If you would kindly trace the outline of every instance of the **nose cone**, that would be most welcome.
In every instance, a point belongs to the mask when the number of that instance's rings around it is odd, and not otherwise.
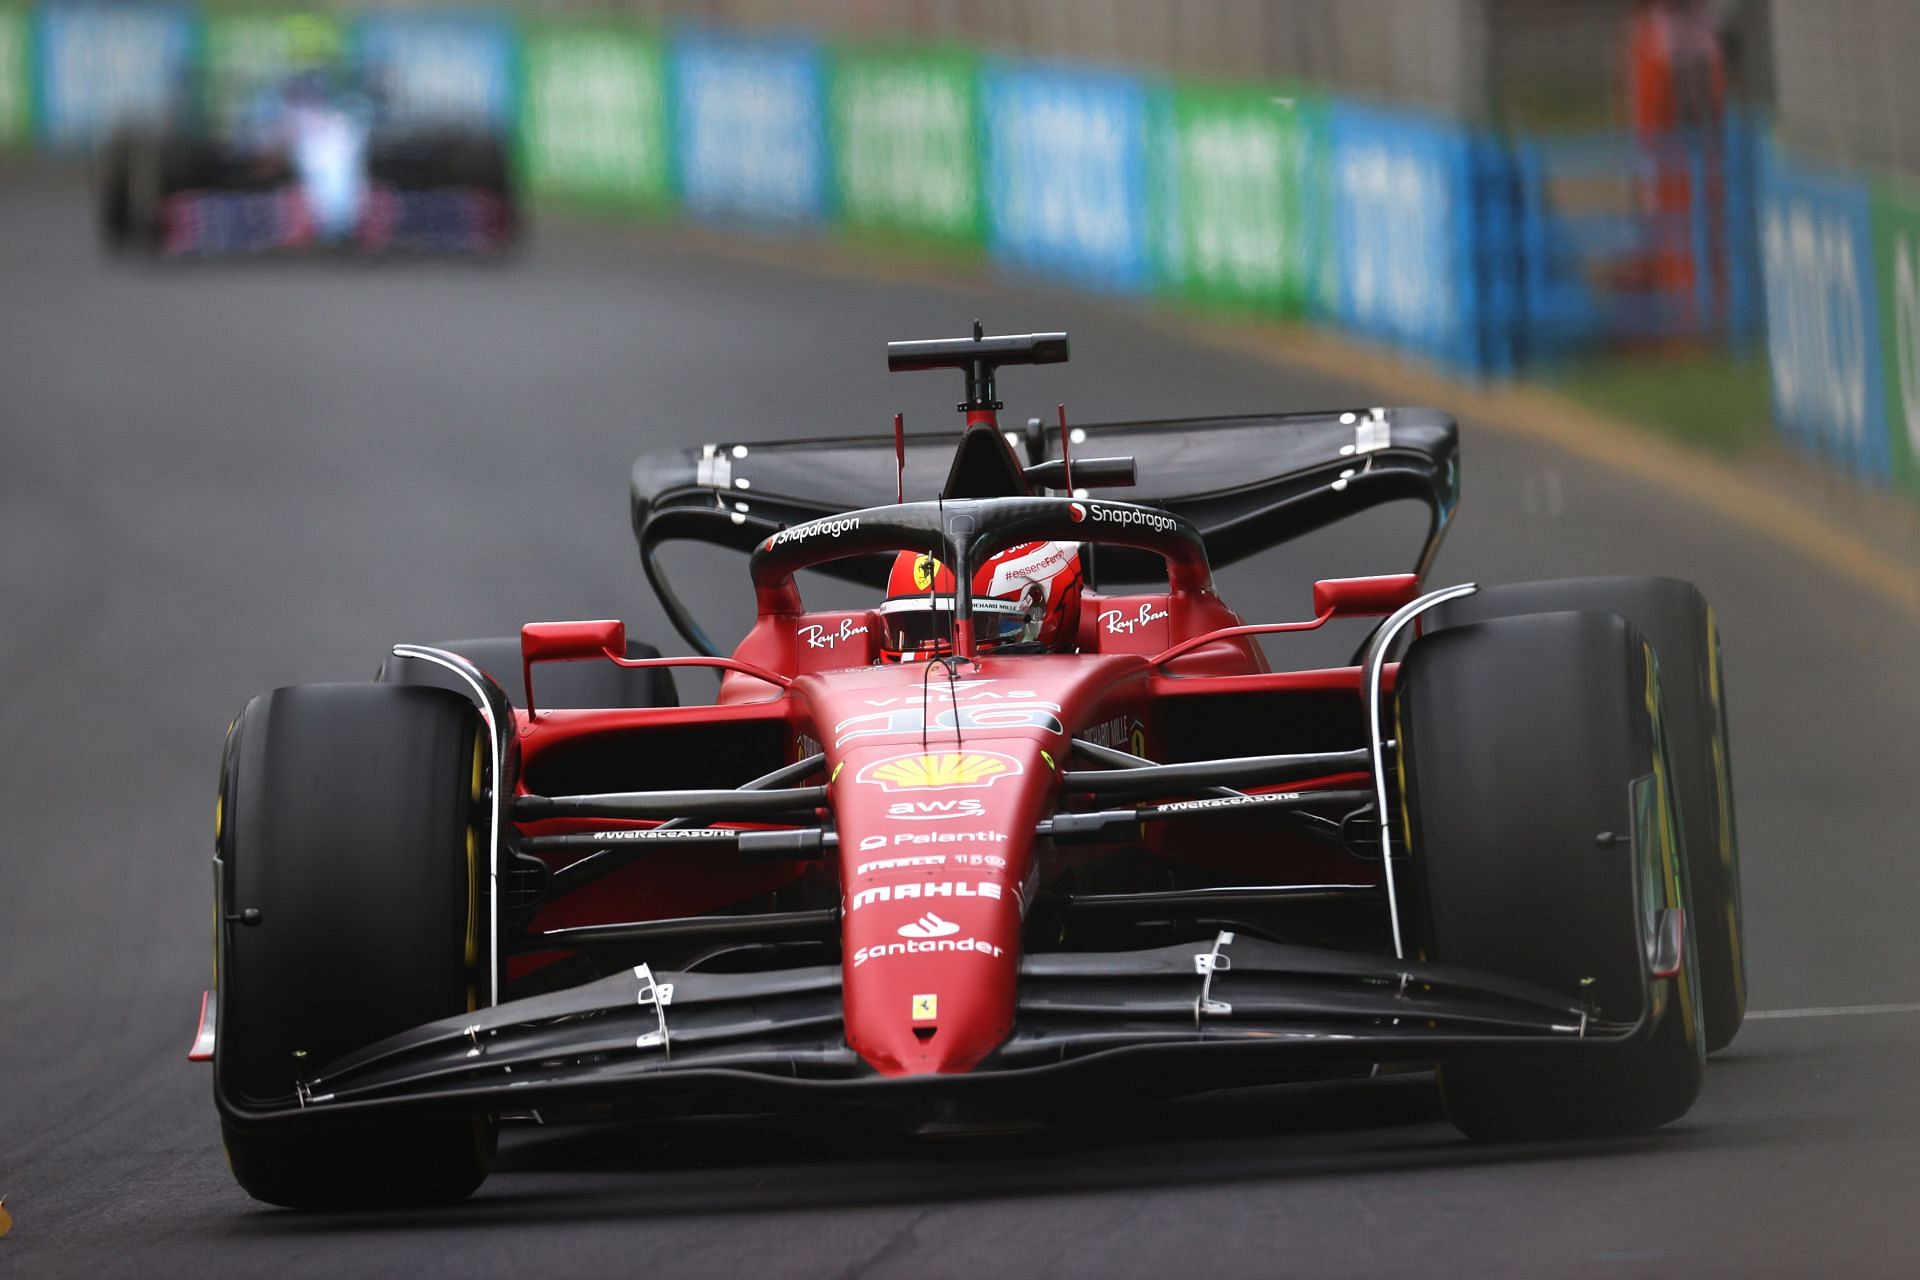
[[[1019,915],[1013,891],[984,876],[957,880],[905,879],[895,882],[894,891],[924,890],[934,896],[868,907],[858,927],[848,929],[845,985],[847,1030],[850,1044],[871,1064],[885,1074],[919,1074],[966,1071],[995,1048],[1012,1029]]]
[[[890,1075],[964,1072],[1004,1041],[1012,1027],[1023,907],[1021,899],[1035,818],[1051,789],[1051,766],[1034,742],[1002,740],[948,751],[877,747],[851,750],[833,785],[844,891],[843,946],[845,1016],[849,1044],[877,1069]]]

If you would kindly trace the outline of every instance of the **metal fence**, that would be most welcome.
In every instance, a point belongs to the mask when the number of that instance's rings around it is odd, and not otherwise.
[[[1920,5],[1908,0],[1772,0],[1771,18],[1776,88],[1776,130],[1780,142],[1797,153],[1833,166],[1920,176],[1920,34]]]

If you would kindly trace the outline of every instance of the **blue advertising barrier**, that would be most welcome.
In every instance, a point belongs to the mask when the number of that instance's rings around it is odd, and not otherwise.
[[[1337,103],[1331,115],[1332,241],[1337,264],[1335,317],[1357,332],[1465,369],[1505,371],[1512,361],[1514,290],[1511,280],[1511,212],[1502,188],[1500,152],[1459,126],[1431,118]]]
[[[1616,132],[1516,140],[1513,146],[1521,222],[1521,269],[1528,355],[1552,357],[1617,342],[1676,337],[1750,337],[1758,321],[1753,276],[1752,133],[1745,119],[1735,115],[1714,129],[1644,138]]]
[[[352,50],[396,117],[413,122],[465,123],[509,131],[514,120],[516,47],[514,28],[506,18],[491,14],[381,13],[364,15],[353,28]]]
[[[43,144],[58,151],[86,147],[125,121],[157,122],[184,108],[191,87],[186,77],[198,36],[198,19],[191,11],[160,5],[79,4],[47,4],[36,13],[34,46],[38,64],[38,118]]]
[[[774,222],[816,221],[825,217],[828,172],[824,120],[824,60],[814,41],[795,37],[757,38],[706,32],[684,32],[673,39],[670,56],[678,178],[686,208],[695,215]]]
[[[1776,421],[1791,442],[1861,476],[1885,482],[1890,471],[1868,187],[1865,181],[1804,166],[1769,147],[1761,151],[1758,234],[1766,298],[1768,350]]]
[[[1086,287],[1105,290],[1138,290],[1150,280],[1147,200],[1146,93],[1137,76],[1084,69],[996,60],[984,69],[982,82],[989,249],[1001,261],[1029,270],[1064,277]]]

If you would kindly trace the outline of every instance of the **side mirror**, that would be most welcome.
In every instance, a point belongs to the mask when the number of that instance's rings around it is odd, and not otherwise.
[[[627,649],[624,623],[617,619],[604,620],[538,623],[525,624],[521,631],[523,678],[529,716],[535,716],[534,687],[530,668],[537,662],[575,661],[625,657]]]
[[[1419,576],[1414,573],[1324,580],[1315,583],[1313,596],[1315,616],[1350,617],[1386,616],[1419,597],[1421,586]]]
[[[1075,460],[1072,465],[1072,475],[1076,488],[1134,487],[1137,481],[1136,459],[1129,457],[1101,457]],[[1065,488],[1067,467],[1061,459],[1052,459],[1023,469],[1028,481],[1036,488]]]

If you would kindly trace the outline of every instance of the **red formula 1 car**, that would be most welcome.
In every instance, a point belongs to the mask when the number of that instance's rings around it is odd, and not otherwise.
[[[528,624],[519,638],[393,648],[375,683],[282,688],[248,703],[227,736],[216,839],[217,971],[194,1054],[214,1061],[215,1095],[233,1173],[252,1195],[278,1204],[415,1203],[463,1197],[484,1178],[500,1114],[870,1109],[907,1123],[1046,1115],[1138,1097],[1362,1072],[1384,1063],[1437,1066],[1448,1115],[1470,1136],[1496,1138],[1621,1133],[1673,1120],[1696,1096],[1706,1053],[1734,1036],[1744,1008],[1736,859],[1716,625],[1698,591],[1676,580],[1624,578],[1432,589],[1422,580],[1457,502],[1457,428],[1443,413],[1393,409],[1091,426],[1066,434],[1001,429],[995,368],[1067,359],[1065,334],[982,337],[891,344],[891,367],[964,369],[966,425],[950,462],[923,437],[717,445],[645,455],[634,468],[634,523],[647,573],[697,656],[662,659],[609,621]],[[1309,620],[1249,623],[1215,594],[1211,569],[1378,503],[1411,497],[1432,511],[1414,572],[1315,583]],[[681,538],[748,551],[758,619],[730,656],[712,647],[661,570],[657,550]],[[1380,619],[1347,666],[1274,671],[1259,639],[1355,616]],[[803,569],[870,586],[879,607],[809,612],[795,585]],[[678,706],[671,669],[719,668],[716,703]],[[1136,503],[1087,495],[1133,485]]]

